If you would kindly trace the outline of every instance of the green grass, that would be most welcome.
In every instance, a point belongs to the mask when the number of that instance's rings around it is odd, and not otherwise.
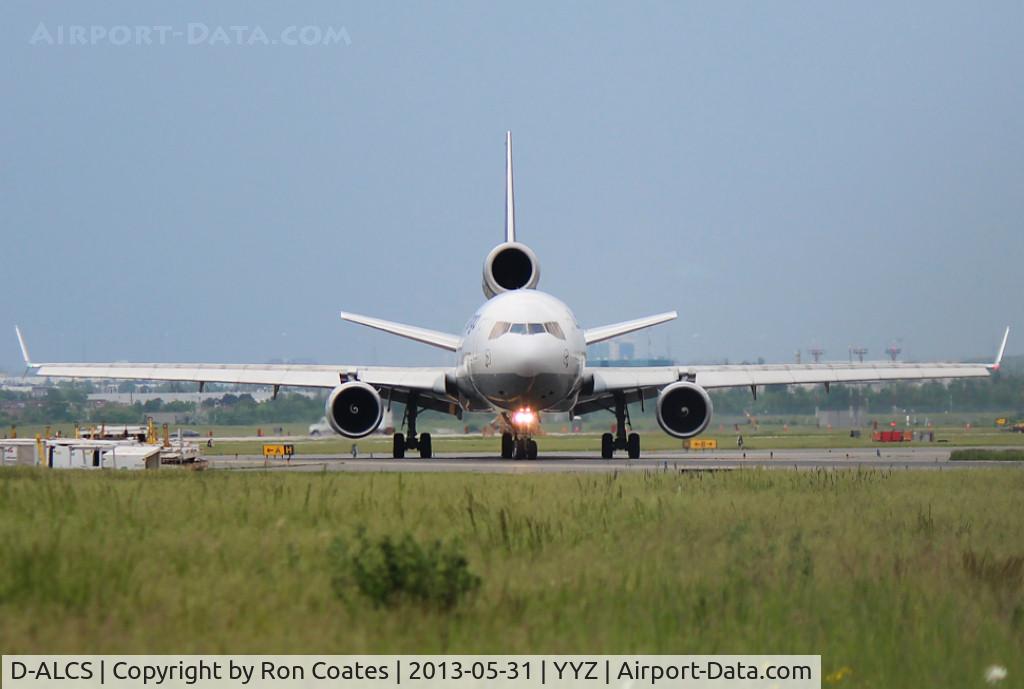
[[[1011,686],[1024,677],[1024,588],[1019,561],[1024,554],[1023,473],[1007,470],[952,472],[825,471],[802,472],[750,471],[707,473],[644,472],[594,475],[283,474],[167,471],[125,474],[7,470],[0,473],[0,650],[4,653],[430,652],[555,653],[822,653],[825,673],[851,667],[842,687],[980,687],[986,665],[1007,665]],[[332,544],[355,538],[364,527],[368,538],[456,543],[481,587],[450,610],[406,601],[384,608],[362,595],[336,596]]]
[[[1008,449],[998,450],[974,448],[967,448],[955,450],[951,452],[950,459],[956,461],[1024,461],[1024,449]]]

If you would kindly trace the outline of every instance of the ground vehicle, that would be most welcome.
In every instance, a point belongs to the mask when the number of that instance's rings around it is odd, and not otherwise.
[[[333,430],[325,417],[321,417],[319,421],[309,426],[308,430],[308,434],[315,437],[317,436],[334,434]]]

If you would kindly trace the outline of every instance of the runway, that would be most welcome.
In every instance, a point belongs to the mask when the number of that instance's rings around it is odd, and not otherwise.
[[[553,453],[534,460],[508,460],[471,453],[445,453],[430,459],[408,458],[305,455],[288,462],[278,459],[265,460],[262,456],[226,456],[209,458],[211,468],[221,470],[264,471],[416,472],[527,473],[641,471],[705,471],[761,468],[784,470],[852,469],[913,470],[967,470],[981,468],[1024,469],[1024,462],[992,461],[950,462],[948,449],[920,448],[887,449],[876,454],[876,449],[855,448],[826,450],[782,450],[691,452],[670,451],[646,453],[644,457],[633,461],[621,456],[603,460],[598,453]]]

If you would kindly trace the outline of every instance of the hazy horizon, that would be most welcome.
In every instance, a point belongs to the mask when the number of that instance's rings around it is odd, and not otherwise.
[[[502,236],[504,213],[504,132],[514,133],[518,236],[541,258],[540,288],[567,302],[586,327],[677,309],[679,320],[650,330],[650,354],[686,362],[793,361],[795,350],[820,345],[830,360],[848,360],[848,346],[864,346],[873,360],[899,340],[906,360],[991,358],[1006,325],[1012,326],[1007,354],[1024,354],[1024,313],[1018,276],[1024,249],[1024,49],[1019,38],[1024,6],[1011,2],[835,6],[802,1],[765,5],[680,4],[350,5],[320,2],[301,7],[184,3],[152,8],[121,1],[96,7],[60,1],[42,6],[11,2],[0,8],[2,57],[0,204],[4,225],[4,297],[0,302],[0,370],[22,371],[13,325],[21,325],[36,360],[259,362],[275,359],[351,364],[444,364],[451,354],[340,321],[341,309],[456,333],[479,305],[481,261]],[[253,27],[276,41],[292,26],[342,37],[331,45],[265,45]],[[187,38],[160,45],[140,41],[138,28],[181,27]],[[73,26],[100,27],[109,35],[81,46],[66,43]],[[133,37],[120,46],[109,31],[126,25]],[[647,335],[634,337],[637,357],[647,357]],[[211,40],[222,26],[229,44]]]

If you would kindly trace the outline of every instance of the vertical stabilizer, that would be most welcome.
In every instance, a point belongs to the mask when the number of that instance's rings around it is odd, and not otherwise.
[[[514,203],[512,153],[511,132],[507,130],[506,137],[506,209],[505,242],[515,242],[515,226]]]

